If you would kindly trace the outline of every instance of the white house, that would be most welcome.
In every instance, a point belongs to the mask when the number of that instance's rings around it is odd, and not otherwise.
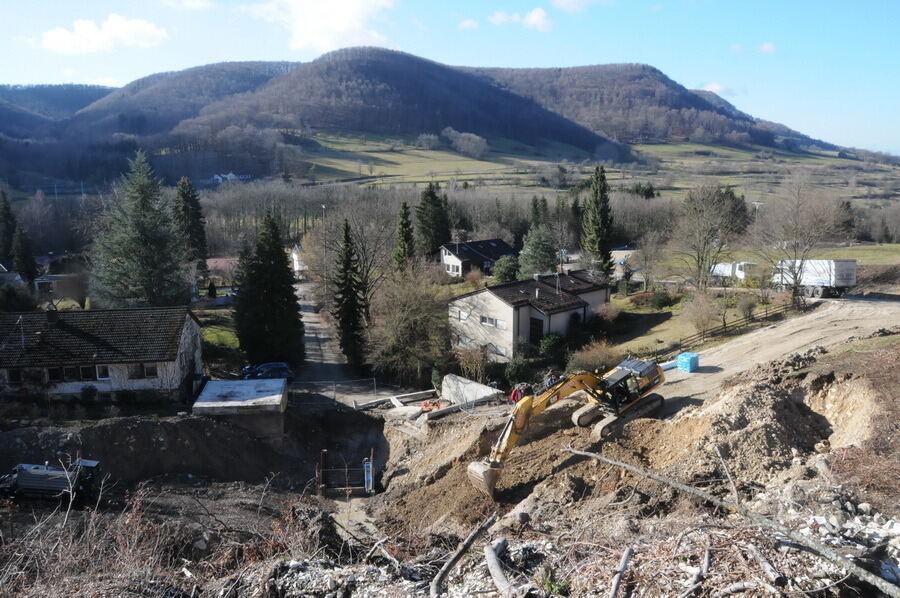
[[[202,358],[199,322],[187,307],[104,310],[28,312],[0,314],[0,386],[5,393],[28,392],[63,397],[76,397],[94,393],[100,399],[122,398],[135,391],[146,391],[166,397],[187,399],[193,396],[202,375]]]
[[[298,243],[291,248],[289,255],[292,269],[297,280],[305,280],[308,268],[304,262],[302,256],[303,253],[302,246]]]
[[[451,335],[454,346],[466,348],[487,347],[490,358],[495,361],[506,361],[514,356],[522,344],[537,344],[545,336],[554,333],[566,336],[577,326],[598,314],[601,306],[609,301],[610,287],[583,269],[563,274],[551,274],[527,280],[491,286],[452,299],[449,303],[449,312]]]
[[[501,257],[508,255],[513,256],[518,255],[514,249],[501,239],[489,239],[485,240],[443,244],[440,250],[441,263],[445,273],[451,276],[462,277],[474,268],[478,268],[486,274],[490,274],[493,264]]]

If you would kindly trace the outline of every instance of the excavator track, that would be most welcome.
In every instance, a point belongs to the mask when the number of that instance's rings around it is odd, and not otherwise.
[[[623,425],[629,421],[645,417],[658,410],[663,406],[664,401],[661,395],[654,393],[648,395],[641,400],[641,402],[630,409],[624,415],[611,415],[605,418],[593,427],[591,434],[591,440],[595,442],[607,439]]]

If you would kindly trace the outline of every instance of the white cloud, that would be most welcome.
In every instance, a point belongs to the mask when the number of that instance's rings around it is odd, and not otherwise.
[[[726,90],[725,86],[717,82],[710,82],[702,87],[701,89],[715,93],[719,95],[723,94]]]
[[[552,28],[552,23],[548,17],[547,12],[542,8],[534,8],[523,16],[518,13],[508,13],[504,11],[497,11],[487,17],[487,20],[494,25],[519,24],[526,28],[543,32],[548,31]]]
[[[733,52],[742,52],[743,50],[743,46],[738,43],[734,43],[729,46],[729,49]]]
[[[587,5],[589,0],[553,0],[552,3],[554,7],[567,12],[581,12]]]
[[[465,19],[458,24],[457,27],[460,30],[469,30],[476,29],[480,26],[477,20],[471,19]]]
[[[544,32],[549,31],[552,27],[552,23],[548,17],[547,12],[542,8],[535,8],[525,15],[522,20],[522,25],[526,28]]]
[[[216,5],[210,0],[163,0],[164,4],[172,8],[180,10],[187,10],[191,11],[196,10],[203,10],[211,8]]]
[[[764,53],[774,53],[776,50],[775,44],[771,42],[764,42],[758,47],[758,51]]]
[[[372,27],[371,21],[381,17],[385,11],[394,7],[394,0],[332,0],[325,2],[318,0],[270,0],[243,7],[254,17],[280,26],[291,32],[290,48],[296,50],[312,50],[323,52],[354,45],[384,45],[386,37]]]
[[[44,32],[41,36],[41,45],[45,50],[65,54],[85,54],[112,50],[118,47],[137,47],[146,48],[158,45],[168,37],[166,30],[142,19],[130,19],[117,14],[110,14],[100,26],[93,20],[74,20],[71,30],[60,27]]]
[[[503,25],[511,23],[517,23],[521,22],[521,16],[517,13],[508,13],[504,11],[497,11],[487,17],[488,21],[495,25]]]

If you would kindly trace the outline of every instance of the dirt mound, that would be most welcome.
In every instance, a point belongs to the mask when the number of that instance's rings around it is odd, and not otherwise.
[[[164,474],[190,474],[224,480],[260,480],[273,471],[288,469],[290,464],[267,444],[250,436],[242,429],[210,419],[189,416],[163,419],[133,418],[114,418],[76,428],[23,428],[0,433],[0,467],[5,472],[18,463],[40,463],[79,456],[99,460],[104,470],[117,480],[134,481]]]

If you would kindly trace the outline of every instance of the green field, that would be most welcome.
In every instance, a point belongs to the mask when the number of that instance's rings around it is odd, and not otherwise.
[[[811,259],[856,259],[859,266],[875,266],[900,264],[900,244],[865,245],[857,245],[846,247],[823,248],[814,252]],[[722,262],[738,261],[761,262],[761,258],[759,254],[749,250],[734,250],[721,257]],[[675,270],[684,266],[684,264],[676,253],[669,251],[661,261],[661,265],[664,269]]]

